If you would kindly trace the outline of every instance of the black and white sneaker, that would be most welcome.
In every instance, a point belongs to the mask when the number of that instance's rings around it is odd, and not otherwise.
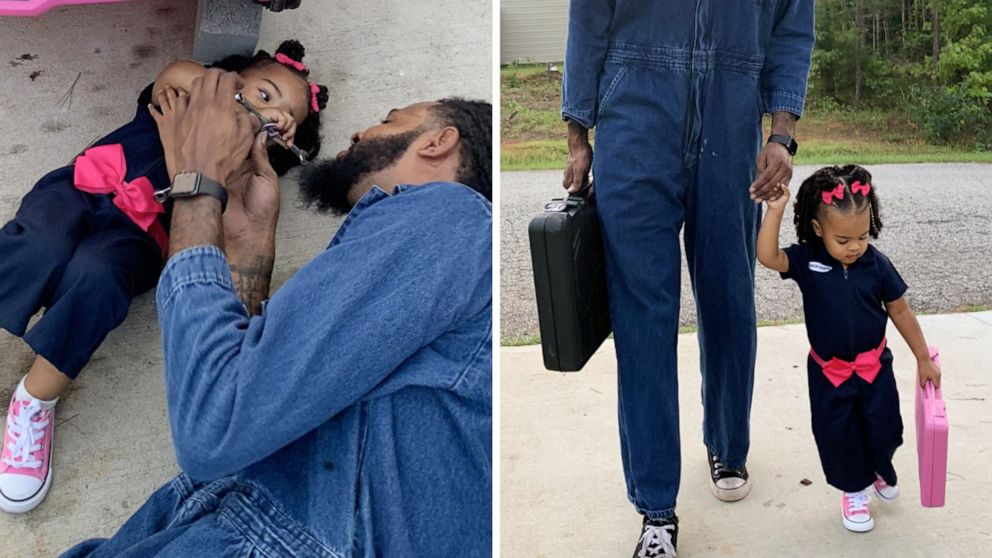
[[[711,490],[716,498],[725,502],[731,502],[741,500],[747,496],[751,487],[748,478],[748,473],[745,465],[739,470],[729,469],[718,457],[708,450],[708,458],[710,466],[711,484]]]
[[[667,519],[649,519],[644,516],[641,535],[637,546],[634,551],[633,558],[676,558],[676,551],[678,531],[678,519],[675,515]]]

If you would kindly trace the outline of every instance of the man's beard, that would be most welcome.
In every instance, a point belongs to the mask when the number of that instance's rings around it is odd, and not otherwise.
[[[347,213],[354,207],[347,197],[350,191],[371,175],[395,164],[407,150],[415,138],[422,134],[421,129],[405,133],[364,140],[354,145],[342,155],[334,159],[322,162],[304,171],[301,177],[300,187],[301,199],[306,207],[312,207],[321,213],[331,212],[336,215],[342,215]]]

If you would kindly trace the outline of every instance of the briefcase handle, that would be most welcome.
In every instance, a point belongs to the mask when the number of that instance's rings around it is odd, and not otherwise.
[[[574,193],[568,194],[568,198],[572,198],[587,199],[593,195],[593,181],[589,180],[579,191]]]

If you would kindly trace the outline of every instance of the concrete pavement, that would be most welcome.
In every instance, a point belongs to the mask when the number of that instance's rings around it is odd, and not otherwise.
[[[908,297],[917,312],[944,313],[969,305],[992,305],[992,260],[987,256],[992,240],[992,164],[868,165],[878,188],[884,228],[875,245],[889,256],[910,287]],[[503,339],[536,335],[538,330],[527,226],[547,201],[562,194],[560,170],[534,172],[505,172],[501,174],[501,335]],[[756,309],[759,320],[776,321],[802,319],[801,298],[793,282],[780,280],[776,274],[758,265],[756,273]],[[682,259],[682,299],[681,324],[695,324],[695,310],[684,253]],[[800,183],[820,166],[798,166],[792,180],[794,197]],[[791,222],[791,206],[781,230],[781,244],[794,243],[795,235]]]
[[[894,459],[903,493],[893,506],[871,503],[877,527],[871,533],[859,535],[845,531],[840,523],[839,492],[825,484],[810,429],[805,367],[806,339],[803,325],[758,328],[758,358],[751,424],[752,445],[748,466],[754,485],[749,497],[731,505],[717,501],[709,492],[706,456],[701,434],[699,355],[694,333],[680,336],[680,386],[682,454],[682,480],[677,512],[680,518],[679,557],[967,557],[989,556],[992,539],[992,512],[987,503],[992,486],[988,465],[992,441],[992,384],[987,370],[992,354],[992,312],[979,313],[925,316],[919,319],[929,342],[940,347],[944,372],[943,389],[950,422],[949,455],[946,507],[928,509],[920,506],[915,436],[914,395],[915,360],[894,328],[890,325],[906,440]],[[501,371],[501,544],[507,558],[604,557],[630,556],[639,533],[640,519],[626,498],[620,458],[616,416],[616,369],[612,340],[608,340],[582,372],[566,374],[544,371],[539,346],[503,347]]]
[[[191,55],[196,2],[152,1],[64,8],[35,19],[0,19],[0,124],[6,132],[0,137],[0,225],[12,218],[22,196],[46,173],[66,163],[93,140],[131,119],[138,93],[170,60]],[[19,556],[52,556],[85,538],[110,535],[158,487],[177,472],[168,429],[162,381],[161,341],[151,294],[137,298],[125,323],[110,335],[58,408],[55,441],[55,476],[49,498],[33,512],[18,517],[0,513],[0,558]],[[297,38],[308,48],[306,60],[316,81],[329,85],[331,101],[323,115],[324,156],[332,156],[347,145],[350,134],[381,120],[392,107],[455,95],[487,99],[492,98],[491,3],[479,0],[468,2],[375,0],[358,3],[341,0],[305,0],[300,10],[264,14],[259,46],[272,52],[282,39]],[[298,210],[293,173],[283,180],[282,217],[277,235],[277,255],[273,285],[277,288],[326,245],[340,221]],[[19,340],[0,330],[0,398],[4,414],[10,391],[31,363],[31,351]]]

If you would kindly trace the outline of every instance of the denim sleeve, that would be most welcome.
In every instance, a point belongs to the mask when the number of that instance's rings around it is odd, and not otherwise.
[[[616,0],[571,0],[570,4],[562,91],[563,95],[562,110],[562,118],[572,120],[587,128],[591,128],[595,126],[598,97],[598,84],[606,54],[609,35],[609,29]]]
[[[234,291],[227,262],[222,252],[212,246],[187,249],[170,260],[160,280],[157,298],[164,345],[166,384],[170,421],[178,462],[185,472],[197,480],[208,480],[239,471],[281,449],[357,402],[385,382],[408,359],[470,313],[486,307],[488,300],[478,300],[481,281],[491,281],[491,221],[469,224],[452,219],[446,227],[425,226],[422,209],[413,209],[408,219],[392,214],[362,227],[353,224],[349,238],[324,251],[283,285],[271,298],[263,315],[249,318]],[[416,378],[409,383],[446,389],[456,382],[458,371],[437,371],[429,378]],[[401,388],[405,380],[393,379]]]
[[[770,43],[766,52],[765,62],[762,74],[762,88],[761,93],[766,112],[789,112],[801,118],[804,107],[808,75],[811,64],[811,58],[814,41],[814,0],[783,0],[772,30]]]

